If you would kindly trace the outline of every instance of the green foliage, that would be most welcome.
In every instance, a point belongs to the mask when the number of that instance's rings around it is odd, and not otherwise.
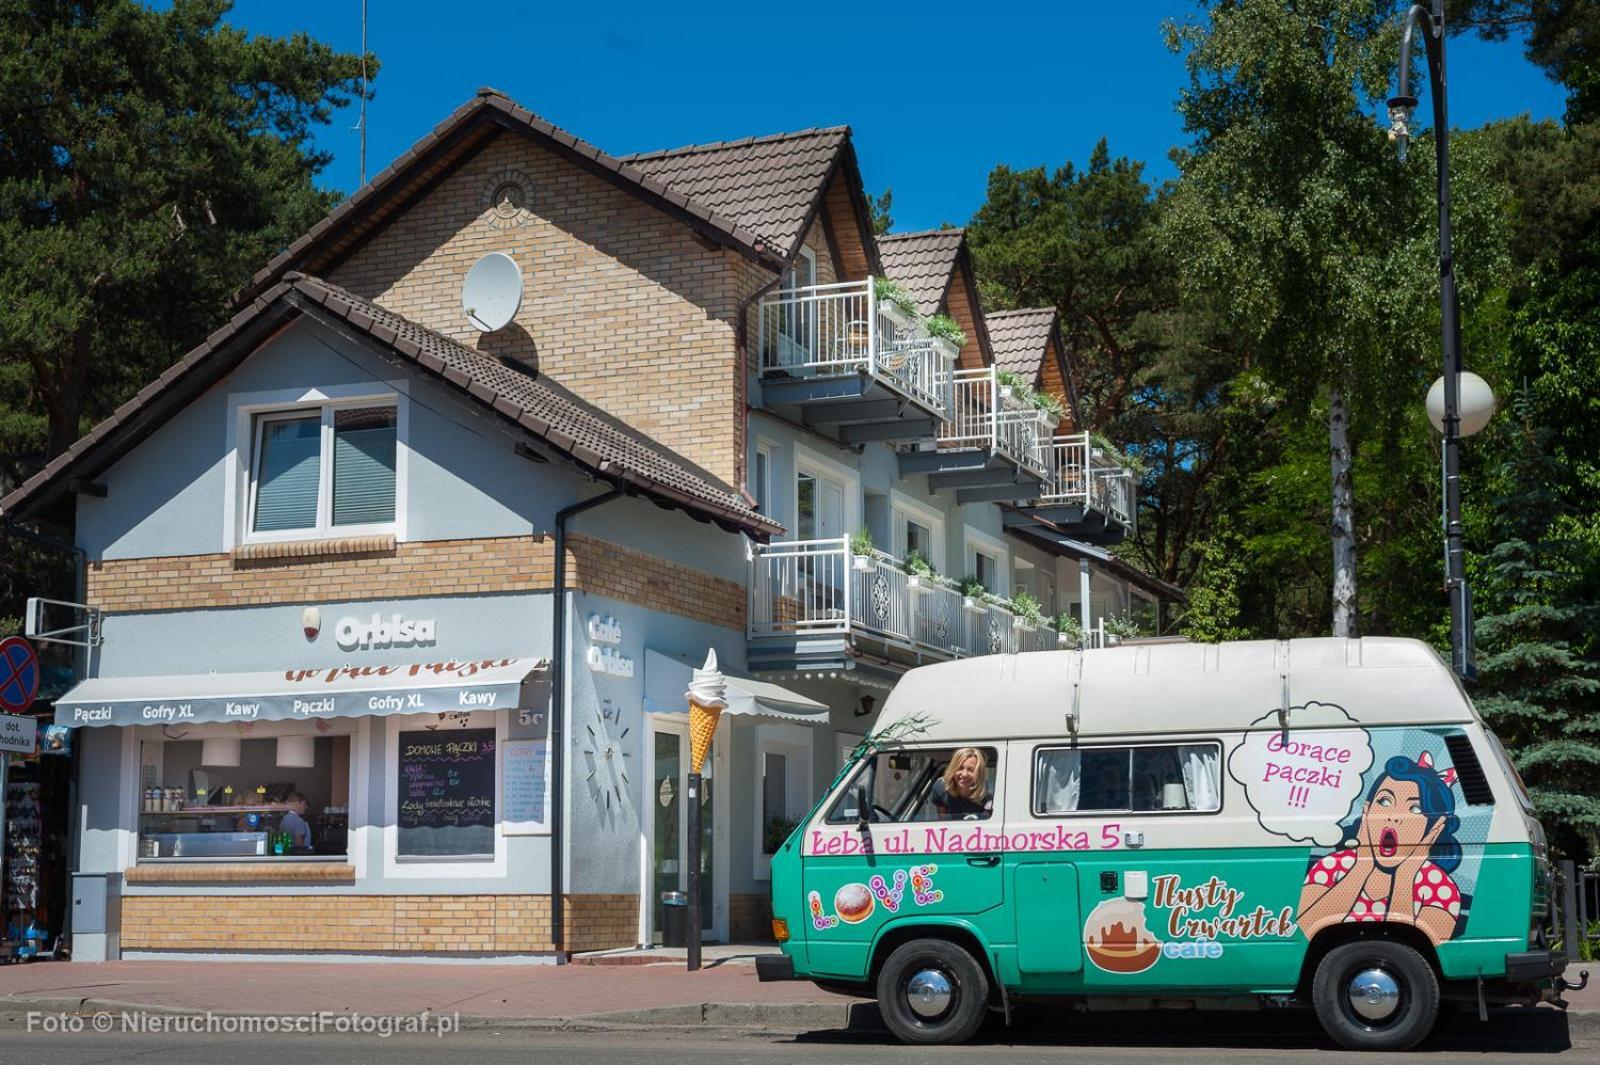
[[[1008,609],[1025,623],[1036,626],[1043,623],[1042,607],[1038,599],[1025,590],[1018,590],[1008,603]]]
[[[778,852],[797,826],[797,821],[775,815],[767,817],[764,825],[763,840],[763,854],[774,854]]]
[[[289,39],[250,35],[220,23],[228,5],[220,0],[177,0],[162,11],[128,0],[92,0],[74,5],[9,3],[0,24],[0,99],[6,100],[5,134],[0,141],[0,348],[7,371],[0,385],[0,451],[11,479],[67,448],[91,422],[103,417],[222,321],[230,294],[271,256],[328,211],[335,200],[312,185],[329,156],[309,150],[309,133],[359,90],[359,57],[335,52],[300,33]]]
[[[892,200],[892,187],[886,187],[884,191],[880,196],[874,197],[868,196],[868,204],[874,236],[882,236],[888,233],[893,227],[893,219],[891,214]]]
[[[1151,635],[1130,615],[1124,614],[1107,614],[1103,621],[1104,629],[1107,634],[1121,638],[1130,639]]]
[[[897,307],[914,321],[921,319],[915,298],[902,286],[891,278],[880,276],[874,278],[875,296],[880,303],[888,303]]]
[[[863,526],[850,537],[850,547],[852,554],[858,556],[871,557],[874,553],[874,543],[870,530]]]
[[[918,550],[913,549],[908,552],[902,562],[902,570],[909,575],[925,578],[932,578],[937,576],[936,572],[930,561]]]
[[[1526,390],[1518,395],[1513,418],[1496,434],[1507,458],[1495,473],[1493,525],[1500,539],[1484,558],[1477,559],[1479,678],[1474,694],[1476,705],[1506,744],[1554,840],[1567,854],[1591,850],[1600,831],[1600,713],[1600,658],[1594,634],[1600,611],[1595,594],[1600,588],[1600,558],[1590,544],[1571,536],[1565,519],[1571,514],[1560,498],[1561,471],[1548,450],[1548,434],[1533,420],[1538,401]]]
[[[1076,614],[1062,612],[1053,619],[1052,625],[1059,635],[1066,637],[1069,644],[1076,645],[1081,643],[1083,635],[1081,620]]]
[[[1226,519],[1219,519],[1211,536],[1201,545],[1202,562],[1196,579],[1188,589],[1188,604],[1181,617],[1179,630],[1182,635],[1198,642],[1212,643],[1249,637],[1249,631],[1241,625],[1241,586],[1245,578],[1246,565],[1241,543]]]
[[[959,589],[963,597],[986,600],[989,594],[985,585],[974,575],[969,575],[961,580],[959,584]]]
[[[953,344],[958,348],[965,346],[967,342],[967,337],[952,317],[941,313],[933,315],[924,320],[923,325],[930,335],[946,340]]]

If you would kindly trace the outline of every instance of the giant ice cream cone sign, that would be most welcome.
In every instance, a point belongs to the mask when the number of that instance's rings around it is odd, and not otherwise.
[[[710,649],[704,667],[694,670],[687,696],[689,703],[690,749],[690,772],[698,775],[701,771],[721,715],[726,706],[726,681],[718,666],[715,650]]]

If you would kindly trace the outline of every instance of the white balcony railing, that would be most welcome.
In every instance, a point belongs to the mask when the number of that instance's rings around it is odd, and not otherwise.
[[[950,415],[940,430],[937,445],[941,450],[964,450],[985,448],[1005,456],[1019,466],[1046,477],[1049,470],[1048,442],[1056,421],[1049,413],[1030,404],[1010,401],[1005,395],[994,367],[952,371]]]
[[[775,373],[797,378],[828,377],[864,373],[880,380],[941,418],[947,416],[951,372],[957,352],[950,342],[931,336],[895,306],[877,299],[874,282],[870,280],[781,290],[759,302],[759,341],[762,374]]]
[[[1044,623],[1029,624],[1002,604],[983,599],[969,600],[956,588],[934,578],[910,576],[887,554],[854,555],[846,538],[765,544],[756,548],[749,585],[748,635],[753,639],[776,636],[863,633],[923,656],[945,658],[1054,649],[1064,646],[1055,629]],[[1104,626],[1095,626],[1082,640],[1085,647],[1104,646]]]
[[[1048,471],[1041,503],[1076,503],[1104,514],[1131,531],[1136,515],[1133,472],[1099,453],[1086,432],[1056,437],[1046,447]]]

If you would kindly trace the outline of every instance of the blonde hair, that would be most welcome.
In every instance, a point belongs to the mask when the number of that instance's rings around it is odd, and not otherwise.
[[[943,775],[943,781],[947,793],[973,799],[981,799],[986,792],[987,764],[982,752],[978,747],[969,746],[956,749]],[[973,794],[965,795],[957,789],[956,772],[968,757],[976,758],[977,762]]]

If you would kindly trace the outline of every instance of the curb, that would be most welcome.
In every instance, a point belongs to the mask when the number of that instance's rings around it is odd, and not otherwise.
[[[821,1030],[884,1031],[875,1003],[730,1003],[704,1002],[691,1004],[558,1017],[474,1015],[458,1014],[461,1030],[497,1028],[538,1028],[596,1030],[674,1027],[800,1031]],[[17,1022],[28,1013],[38,1012],[83,1015],[132,1011],[175,1016],[208,1015],[222,1019],[289,1015],[298,1011],[203,1010],[195,1008],[73,996],[0,997],[0,1027]],[[367,1011],[331,1010],[334,1015]]]
[[[797,1003],[730,1003],[708,1002],[557,1017],[458,1015],[459,1030],[530,1029],[589,1031],[627,1031],[649,1029],[718,1029],[726,1031],[828,1032],[874,1034],[886,1031],[876,1003],[869,1001]],[[0,997],[0,1030],[17,1025],[30,1011],[82,1015],[136,1011],[167,1015],[208,1015],[224,1019],[292,1015],[292,1011],[208,1010],[77,996]],[[1503,1008],[1491,1014],[1490,1025],[1546,1025],[1562,1019],[1571,1035],[1600,1036],[1600,1009],[1560,1009],[1544,1006]],[[333,1010],[335,1016],[361,1011]],[[1101,1016],[1123,1011],[1096,1012]]]

